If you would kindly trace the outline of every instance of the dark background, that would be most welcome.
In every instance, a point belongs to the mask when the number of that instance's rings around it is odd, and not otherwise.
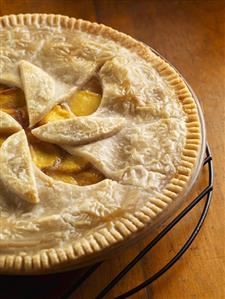
[[[208,141],[213,151],[213,158],[216,171],[216,178],[213,202],[209,214],[201,232],[189,250],[174,268],[148,288],[131,298],[178,299],[182,298],[187,299],[195,298],[200,299],[223,299],[225,292],[225,275],[224,264],[225,260],[224,243],[224,196],[225,190],[224,181],[224,149],[225,59],[225,1],[213,0],[185,0],[123,1],[101,0],[97,1],[53,0],[0,0],[0,15],[23,13],[50,13],[61,14],[103,23],[128,34],[144,42],[157,50],[179,69],[195,91],[203,107],[205,115]],[[167,237],[146,257],[135,268],[111,293],[107,298],[111,298],[139,283],[148,277],[172,256],[185,239],[197,220],[202,207],[200,205]],[[82,269],[75,272],[51,276],[32,278],[22,278],[0,277],[0,299],[22,298],[57,299],[62,292],[76,279],[81,275]],[[149,241],[156,232],[155,232],[145,240],[124,251],[116,257],[105,262],[71,298],[82,299],[94,298],[95,294]],[[205,185],[206,181],[204,174],[193,192],[192,197]]]

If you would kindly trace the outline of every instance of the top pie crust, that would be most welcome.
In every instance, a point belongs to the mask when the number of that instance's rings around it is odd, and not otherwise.
[[[105,175],[106,179],[94,185],[86,186],[77,186],[57,181],[47,176],[32,164],[24,132],[18,125],[19,132],[11,136],[4,142],[0,152],[0,158],[4,171],[0,170],[0,272],[23,273],[45,272],[64,267],[70,263],[79,263],[84,256],[89,258],[127,238],[150,223],[184,192],[195,168],[201,144],[200,123],[196,104],[186,85],[175,70],[146,46],[128,36],[106,26],[57,15],[29,14],[0,17],[0,83],[5,83],[21,87],[25,93],[31,128],[58,103],[64,102],[77,90],[81,89],[92,77],[97,75],[101,83],[103,92],[101,105],[93,115],[49,123],[33,130],[33,134],[39,138],[60,145],[70,153],[84,157]],[[30,183],[23,184],[24,176],[13,177],[15,169],[11,156],[17,153],[20,158],[20,150],[23,150],[22,159],[15,164],[21,172],[21,167],[28,171],[25,175]],[[69,126],[77,132],[66,130]],[[10,184],[9,174],[14,183]]]
[[[0,133],[13,133],[18,131],[22,129],[21,125],[12,117],[8,114],[2,111],[0,111]]]

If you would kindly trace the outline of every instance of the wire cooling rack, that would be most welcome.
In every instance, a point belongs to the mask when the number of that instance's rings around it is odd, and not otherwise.
[[[104,287],[94,299],[99,299],[106,298],[107,295],[119,282],[148,252],[170,231],[201,201],[205,198],[205,204],[197,224],[187,240],[172,259],[158,271],[153,275],[145,281],[124,293],[119,295],[115,299],[127,298],[153,283],[157,279],[170,269],[182,256],[190,246],[198,234],[207,215],[210,205],[212,196],[213,188],[213,166],[212,157],[209,146],[207,144],[206,149],[206,156],[204,162],[203,167],[207,167],[208,171],[208,184],[190,204],[185,208],[146,246],[135,258],[130,261],[128,265],[123,268],[120,273],[113,278],[109,284]],[[59,299],[68,299],[83,283],[87,281],[91,274],[94,273],[101,264],[101,262],[89,268],[79,280],[71,287],[65,291],[65,293]]]

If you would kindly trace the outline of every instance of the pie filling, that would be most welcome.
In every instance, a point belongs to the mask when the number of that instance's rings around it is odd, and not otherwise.
[[[0,87],[0,110],[9,114],[23,127],[26,133],[30,148],[33,161],[39,169],[40,169],[46,174],[54,179],[68,183],[82,186],[94,184],[104,179],[104,175],[83,158],[77,156],[71,155],[60,147],[60,146],[42,141],[35,137],[31,132],[32,129],[28,127],[29,122],[24,93],[19,88],[2,85]],[[72,118],[79,116],[86,116],[91,114],[96,111],[101,101],[101,95],[88,90],[83,90],[78,92],[67,101],[69,102],[56,105],[35,127],[41,126],[50,122]],[[0,147],[11,134],[8,132],[0,132]]]

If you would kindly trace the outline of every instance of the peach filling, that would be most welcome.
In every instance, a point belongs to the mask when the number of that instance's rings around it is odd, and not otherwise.
[[[19,122],[26,131],[31,151],[32,158],[35,164],[45,173],[49,176],[57,180],[72,184],[85,185],[94,184],[104,179],[104,175],[95,169],[91,164],[80,157],[73,156],[68,153],[57,145],[43,142],[34,137],[28,127],[28,116],[26,106],[25,98],[23,93],[20,89],[7,87],[0,85],[0,110],[1,110],[9,114]],[[57,105],[39,122],[38,126],[51,122],[72,117],[89,115],[90,114],[97,110],[101,100],[101,95],[88,91],[79,91],[66,103]],[[0,136],[0,147],[10,134],[1,133]]]

